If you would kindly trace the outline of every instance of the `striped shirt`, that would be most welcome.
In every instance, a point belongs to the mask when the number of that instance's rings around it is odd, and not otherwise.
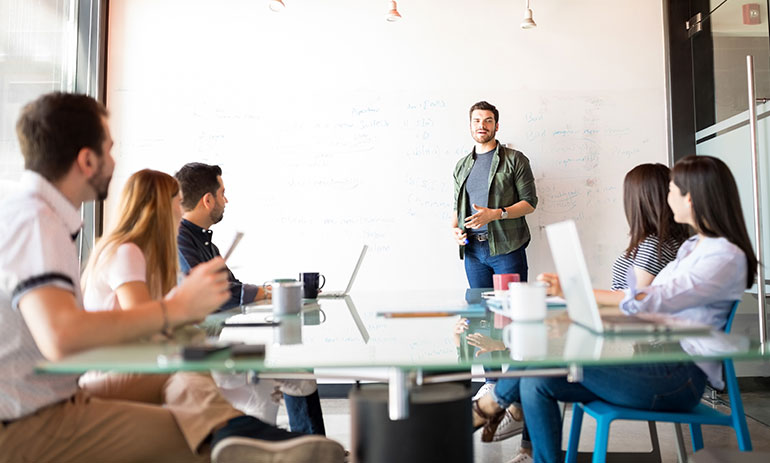
[[[625,252],[618,257],[612,267],[612,277],[611,290],[623,290],[628,288],[627,277],[627,273],[631,266],[638,268],[654,276],[658,275],[665,266],[676,258],[677,251],[681,243],[673,239],[669,239],[662,245],[660,257],[658,253],[658,245],[659,241],[656,235],[648,235],[637,247],[635,256],[631,257],[626,257]]]
[[[74,239],[81,227],[80,212],[56,188],[41,176],[31,171],[25,171],[21,178],[18,192],[0,202],[0,215],[6,222],[6,242],[0,255],[0,420],[10,420],[20,418],[48,405],[67,399],[77,392],[77,375],[38,374],[33,370],[37,364],[45,360],[38,348],[18,307],[19,300],[30,291],[43,287],[52,286],[72,292],[78,303],[83,305],[79,281],[80,268]]]

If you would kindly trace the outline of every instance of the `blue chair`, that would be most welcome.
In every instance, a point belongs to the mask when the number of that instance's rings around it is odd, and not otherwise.
[[[700,450],[703,446],[701,425],[722,425],[734,428],[739,446],[741,451],[751,451],[752,447],[734,367],[731,359],[723,360],[725,381],[727,386],[731,412],[729,416],[701,403],[689,412],[661,412],[642,410],[619,406],[600,401],[595,401],[585,404],[574,403],[573,413],[566,458],[567,463],[574,463],[577,459],[579,439],[584,411],[597,420],[596,434],[592,462],[597,463],[606,461],[610,424],[615,420],[649,421],[652,427],[655,422],[674,422],[679,432],[679,423],[689,423],[694,451]],[[735,301],[727,320],[724,331],[729,333],[740,301]]]

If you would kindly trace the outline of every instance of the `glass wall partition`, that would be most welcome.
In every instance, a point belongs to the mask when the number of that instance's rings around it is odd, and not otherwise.
[[[754,211],[755,207],[754,176],[752,157],[753,136],[750,129],[749,88],[747,73],[747,55],[753,56],[753,80],[756,91],[757,135],[760,221],[762,225],[761,240],[763,251],[759,258],[765,263],[770,262],[770,135],[770,104],[762,99],[770,97],[770,30],[768,26],[768,2],[747,3],[743,0],[711,0],[700,2],[700,19],[696,15],[692,21],[693,83],[694,87],[696,134],[696,154],[717,156],[726,162],[736,177],[747,228],[756,248]],[[696,32],[698,25],[702,30]]]

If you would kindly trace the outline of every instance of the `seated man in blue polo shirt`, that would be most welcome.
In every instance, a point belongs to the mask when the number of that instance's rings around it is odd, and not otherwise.
[[[219,250],[213,242],[210,227],[222,220],[227,199],[220,166],[189,162],[175,174],[182,192],[182,205],[185,211],[180,226],[177,240],[180,257],[180,267],[185,273],[200,264],[220,256]],[[277,387],[283,394],[292,431],[313,434],[326,434],[315,380],[274,380]],[[243,375],[215,377],[223,393],[238,409],[269,422],[274,420],[277,409],[270,412],[264,405],[265,401],[258,398],[260,388],[247,384]],[[227,269],[231,293],[230,297],[220,310],[267,298],[263,287],[242,283]],[[243,381],[237,380],[243,376]]]

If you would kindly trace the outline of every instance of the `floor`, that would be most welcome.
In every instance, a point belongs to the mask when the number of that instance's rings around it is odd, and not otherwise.
[[[762,452],[770,452],[770,389],[767,381],[758,380],[753,388],[751,384],[742,384],[743,396],[752,443],[755,451]],[[613,425],[611,432],[609,450],[649,452],[651,448],[648,437],[649,433],[645,423],[619,421]],[[347,399],[321,399],[328,436],[343,444],[346,448],[350,448],[350,421],[349,408]],[[499,443],[482,443],[477,432],[474,438],[474,463],[506,463],[518,453],[520,439],[518,436]],[[707,426],[703,428],[705,447],[738,449],[734,433],[730,428]],[[657,426],[664,463],[673,463],[677,462],[673,424],[659,424]],[[585,416],[581,438],[580,450],[588,452],[592,447],[595,428],[593,419]],[[288,419],[282,406],[278,418],[278,426],[288,427]],[[691,454],[689,434],[685,428],[686,443]],[[565,422],[569,423],[572,414],[568,408]],[[565,436],[570,427],[565,423]]]

